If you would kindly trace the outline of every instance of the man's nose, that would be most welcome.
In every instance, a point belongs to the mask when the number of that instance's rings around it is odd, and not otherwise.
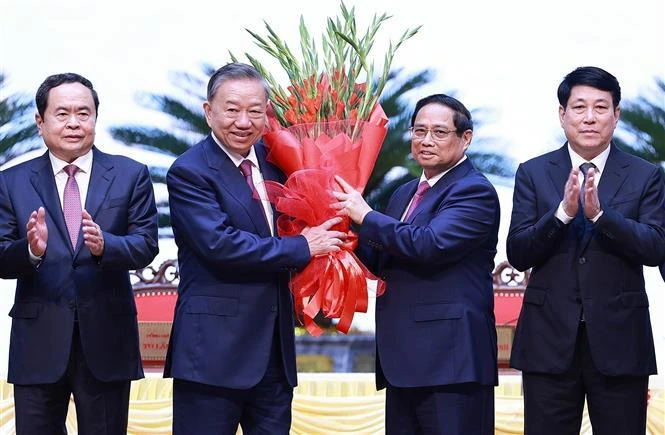
[[[584,111],[584,116],[583,118],[584,122],[590,123],[594,121],[595,121],[595,115],[594,111],[592,107],[589,108]]]
[[[71,114],[67,119],[66,123],[66,127],[71,128],[75,128],[79,127],[80,124],[78,118],[76,114]]]
[[[251,122],[248,113],[244,111],[239,111],[238,116],[235,121],[236,124],[242,127],[246,127],[251,126]]]
[[[424,145],[429,146],[434,145],[435,141],[433,139],[432,135],[432,131],[428,129],[425,135],[421,141],[421,144]]]

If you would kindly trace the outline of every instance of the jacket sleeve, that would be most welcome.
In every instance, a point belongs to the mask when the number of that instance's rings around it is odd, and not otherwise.
[[[556,208],[551,210],[539,217],[537,202],[537,188],[530,172],[522,163],[517,170],[514,189],[512,215],[506,247],[508,262],[518,270],[523,271],[540,264],[547,260],[564,238],[567,226],[555,216]]]
[[[14,279],[32,274],[36,272],[36,267],[30,262],[27,238],[19,235],[19,225],[26,225],[27,222],[21,223],[17,221],[17,217],[13,207],[10,195],[5,181],[4,174],[0,171],[0,278],[7,279]]]
[[[259,268],[263,271],[296,271],[306,266],[310,259],[309,247],[304,236],[282,237],[262,237],[249,231],[244,231],[234,226],[229,206],[223,207],[217,197],[217,193],[198,168],[183,164],[173,164],[167,175],[167,183],[172,223],[177,240],[183,240],[202,262],[215,266],[233,267],[242,270],[251,271]]]
[[[470,183],[462,183],[443,198],[427,226],[402,222],[396,219],[374,211],[370,212],[366,217],[361,228],[361,238],[392,255],[418,263],[448,264],[457,262],[483,243],[492,232],[497,223],[499,205],[496,193],[489,182],[474,182]]]

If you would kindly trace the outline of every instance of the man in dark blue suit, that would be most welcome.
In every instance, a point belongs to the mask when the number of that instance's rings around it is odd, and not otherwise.
[[[8,379],[13,385],[17,434],[64,434],[70,394],[75,398],[79,434],[126,434],[131,380],[143,377],[140,357],[136,311],[128,270],[147,266],[157,254],[157,214],[152,185],[147,167],[127,158],[103,153],[93,146],[99,100],[91,83],[80,75],[69,73],[47,77],[36,93],[36,123],[49,151],[42,156],[0,172],[0,278],[17,279],[15,302],[10,313],[12,319]]]
[[[423,170],[421,177],[399,187],[392,197],[384,214],[372,210],[357,192],[338,176],[338,180],[345,193],[336,193],[339,209],[359,225],[360,255],[369,267],[386,282],[386,293],[376,301],[377,388],[386,388],[386,434],[494,434],[494,387],[497,383],[497,343],[493,305],[492,275],[500,214],[497,194],[488,180],[474,168],[464,153],[472,140],[473,126],[470,113],[457,99],[437,93],[419,101],[412,116],[411,153]]]
[[[644,434],[646,429],[646,401],[649,375],[656,373],[656,361],[642,265],[658,266],[665,261],[665,185],[659,167],[621,151],[610,142],[619,119],[620,87],[616,78],[598,67],[579,67],[566,76],[558,88],[560,122],[567,140],[565,146],[519,165],[516,177],[512,218],[507,243],[508,260],[519,270],[532,269],[512,348],[511,366],[523,371],[526,434],[579,435],[585,398],[594,434]]]
[[[210,77],[204,110],[211,134],[176,160],[167,175],[172,224],[177,245],[180,276],[179,292],[165,373],[174,379],[174,434],[235,434],[239,423],[245,434],[288,434],[291,421],[291,405],[296,378],[293,305],[288,285],[289,274],[306,266],[312,257],[339,250],[344,233],[329,230],[340,218],[331,219],[320,226],[306,229],[301,236],[275,237],[275,211],[267,200],[263,179],[284,182],[284,175],[266,159],[266,149],[258,141],[265,130],[268,87],[261,75],[251,66],[234,63],[220,68]]]

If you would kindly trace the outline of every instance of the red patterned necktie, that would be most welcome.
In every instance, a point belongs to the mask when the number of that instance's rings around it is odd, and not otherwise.
[[[427,181],[422,181],[419,185],[413,197],[413,199],[404,217],[403,221],[407,221],[415,209],[421,201],[426,191],[430,189],[430,186]]]
[[[250,160],[246,159],[241,162],[239,169],[245,177],[247,183],[252,191],[253,198],[258,201],[262,212],[267,224],[268,221],[264,207],[253,180],[252,171],[253,164]]]
[[[68,177],[64,190],[63,201],[63,209],[65,221],[69,234],[72,246],[75,250],[80,229],[82,217],[82,209],[79,188],[75,178],[75,175],[79,169],[76,165],[66,165],[63,170],[67,173]]]

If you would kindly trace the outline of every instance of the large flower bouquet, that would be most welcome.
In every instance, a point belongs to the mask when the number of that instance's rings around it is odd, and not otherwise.
[[[298,235],[303,228],[319,225],[338,213],[330,206],[335,200],[330,191],[337,188],[333,175],[340,175],[361,192],[368,181],[387,131],[387,119],[378,101],[386,82],[394,54],[401,44],[415,34],[420,27],[406,30],[395,44],[390,43],[384,59],[382,74],[376,78],[374,63],[367,59],[380,26],[390,17],[385,14],[374,18],[361,37],[356,27],[354,7],[349,10],[341,3],[341,16],[327,19],[327,26],[322,38],[323,61],[321,66],[316,45],[301,16],[300,23],[300,45],[303,61],[299,60],[267,22],[268,34],[265,38],[248,30],[257,45],[277,60],[287,74],[290,84],[285,90],[263,64],[253,56],[246,54],[250,62],[264,76],[271,86],[268,126],[264,141],[269,151],[268,158],[289,176],[285,184],[265,182],[269,197],[281,214],[277,222],[278,235]],[[327,318],[338,318],[337,331],[348,333],[355,312],[366,312],[368,305],[367,278],[377,280],[377,296],[383,291],[383,284],[366,269],[353,252],[357,244],[357,237],[350,229],[349,218],[333,229],[348,232],[347,242],[341,251],[314,258],[304,270],[292,278],[290,285],[297,311],[310,335],[319,335],[322,331],[312,320],[321,310]]]

